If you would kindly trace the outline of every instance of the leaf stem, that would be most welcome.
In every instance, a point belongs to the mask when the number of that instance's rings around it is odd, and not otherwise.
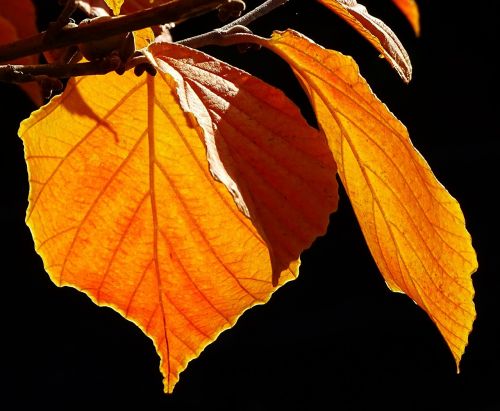
[[[194,42],[194,46],[189,42],[179,42],[176,44],[180,44],[195,48],[210,45],[221,46],[228,46],[240,44],[253,44],[260,45],[260,41],[264,40],[263,38],[252,33],[250,30],[243,26],[234,26],[229,30],[224,32],[216,30],[212,32],[206,33],[207,35]]]
[[[152,26],[169,22],[182,21],[206,13],[215,9],[219,6],[227,3],[231,0],[173,0],[165,4],[127,15],[116,16],[107,21],[97,22],[91,25],[85,25],[69,28],[63,28],[54,36],[45,37],[45,32],[22,40],[0,46],[0,62],[9,61],[21,57],[37,54],[44,51],[68,46],[95,40]]]
[[[244,15],[222,27],[220,30],[227,30],[234,26],[238,25],[242,26],[246,26],[257,19],[265,15],[288,2],[290,0],[267,0],[262,4]]]

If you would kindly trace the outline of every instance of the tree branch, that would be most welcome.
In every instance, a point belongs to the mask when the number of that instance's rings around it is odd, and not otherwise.
[[[25,82],[36,81],[38,77],[46,77],[62,79],[66,78],[89,75],[103,75],[116,70],[121,66],[124,72],[139,65],[150,64],[145,56],[141,55],[130,59],[124,67],[118,56],[114,56],[89,62],[68,64],[64,63],[58,63],[34,65],[8,65],[0,66],[0,81],[15,83],[21,83]]]
[[[227,3],[231,0],[173,0],[165,4],[127,15],[113,17],[109,20],[95,23],[95,24],[62,29],[57,35],[45,38],[45,32],[35,36],[0,46],[0,62],[9,61],[20,57],[37,54],[47,50],[64,47],[101,39],[105,32],[107,37],[169,22],[174,22],[188,19],[206,13],[215,9],[219,6]]]
[[[50,49],[70,46],[102,38],[102,32],[110,36],[139,29],[164,22],[168,19],[173,20],[185,19],[214,9],[222,4],[228,4],[232,0],[172,0],[171,2],[157,7],[128,15],[114,17],[109,20],[88,25],[62,29],[54,35],[46,36],[46,32],[34,37],[0,47],[0,61],[11,59]],[[18,83],[34,81],[44,78],[60,79],[88,75],[102,75],[116,70],[121,72],[135,67],[140,74],[148,64],[144,56],[140,56],[130,59],[125,66],[117,56],[110,55],[106,58],[84,63],[73,64],[65,62],[56,62],[51,64],[29,65],[0,65],[0,81]],[[221,28],[178,42],[191,47],[199,47],[210,44],[224,46],[242,44],[256,43],[257,36],[244,26],[289,1],[287,0],[267,0],[255,9]]]
[[[103,59],[91,62],[71,64],[60,64],[20,65],[9,65],[0,66],[0,81],[15,83],[19,83],[35,81],[37,77],[44,76],[63,79],[75,76],[79,76],[93,74],[105,74],[116,69],[118,66],[111,61]]]
[[[241,27],[246,26],[257,19],[290,1],[288,0],[267,0],[262,4],[241,17],[231,22],[220,28],[203,34],[179,41],[177,43],[193,48],[197,48],[208,45],[222,45],[237,44],[235,43],[227,43],[228,36],[227,35],[235,32],[242,32]],[[231,36],[236,42],[241,43],[241,37],[235,38]]]
[[[288,2],[290,0],[267,0],[262,4],[241,17],[224,26],[219,30],[227,30],[232,27],[237,25],[242,26],[246,26],[257,19],[265,15]]]

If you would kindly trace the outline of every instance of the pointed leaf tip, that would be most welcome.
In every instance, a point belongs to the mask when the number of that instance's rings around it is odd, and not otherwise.
[[[266,302],[276,289],[271,282],[283,284],[297,277],[300,252],[326,230],[329,214],[335,209],[337,200],[336,169],[324,135],[307,125],[296,107],[281,93],[249,75],[197,52],[172,44],[166,56],[157,48],[164,69],[154,77],[137,77],[129,71],[122,75],[91,76],[69,81],[65,91],[21,124],[19,134],[24,142],[30,185],[27,219],[36,247],[52,280],[59,286],[68,285],[83,291],[98,305],[111,307],[136,324],[152,339],[160,356],[165,390],[170,393],[186,365],[224,330],[230,328],[247,308]],[[223,184],[214,180],[211,171]]]
[[[404,81],[408,83],[412,77],[412,67],[409,55],[394,32],[381,20],[370,15],[365,7],[354,0],[316,0],[337,14],[341,17],[361,34],[383,55]]]
[[[124,2],[124,0],[105,0],[105,2],[108,6],[113,12],[113,14],[117,15],[121,13],[120,12],[122,6]]]
[[[250,221],[241,214],[224,186],[214,181],[209,171],[205,148],[199,134],[181,110],[169,84],[162,76],[139,78],[128,72],[121,76],[114,74],[71,81],[62,96],[53,100],[21,124],[20,135],[24,142],[30,182],[29,206],[27,219],[36,247],[52,280],[59,286],[68,285],[83,291],[98,305],[111,307],[136,324],[152,339],[159,354],[166,392],[171,392],[187,363],[194,358],[224,330],[231,327],[245,310],[268,300],[275,289],[271,283],[272,270],[266,245]],[[292,262],[281,275],[280,285],[296,277],[298,262]]]
[[[283,33],[275,33],[271,39],[261,44],[277,53],[290,64],[309,97],[338,165],[338,171],[352,204],[370,250],[387,283],[392,290],[404,292],[429,314],[445,339],[458,365],[466,346],[476,314],[473,300],[474,292],[471,276],[477,269],[477,261],[459,204],[436,179],[427,163],[411,143],[406,129],[374,94],[361,76],[353,59],[334,51],[324,49],[298,33],[288,31]]]
[[[401,11],[410,23],[416,35],[419,36],[420,34],[420,14],[418,6],[416,0],[393,0],[393,2]]]

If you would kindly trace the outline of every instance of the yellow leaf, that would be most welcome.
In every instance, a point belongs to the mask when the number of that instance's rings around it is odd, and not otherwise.
[[[401,11],[406,17],[414,30],[416,35],[419,36],[420,34],[420,15],[418,6],[415,0],[393,0],[393,2]]]
[[[458,366],[475,318],[471,274],[477,270],[476,256],[459,204],[436,179],[427,163],[411,143],[406,129],[376,97],[360,74],[354,60],[340,53],[322,48],[296,32],[287,31],[282,33],[275,33],[269,41],[262,40],[262,44],[274,51],[288,62],[301,82],[313,106],[322,129],[325,133],[338,166],[338,171],[353,206],[371,252],[388,285],[392,290],[404,292],[426,311],[440,330],[451,350]]]
[[[155,37],[154,33],[151,28],[146,28],[144,29],[138,30],[133,32],[135,44],[136,49],[138,50],[146,47],[154,41]]]
[[[21,124],[20,135],[24,142],[30,182],[27,222],[32,231],[36,247],[52,280],[59,286],[69,285],[83,291],[98,305],[111,307],[136,324],[152,339],[160,356],[165,390],[171,393],[181,370],[224,330],[232,326],[243,312],[251,306],[266,302],[273,292],[271,251],[280,256],[290,256],[281,274],[279,285],[297,277],[299,252],[292,256],[290,250],[307,247],[316,236],[323,233],[337,201],[335,177],[336,169],[324,135],[306,124],[296,107],[278,91],[236,69],[229,70],[213,59],[196,52],[190,61],[179,62],[197,73],[219,68],[221,72],[200,77],[198,88],[187,78],[185,85],[190,105],[207,104],[203,127],[213,120],[211,132],[200,128],[192,115],[183,113],[176,95],[177,80],[160,71],[156,77],[138,78],[128,71],[122,76],[113,74],[70,81],[66,91]],[[249,210],[250,219],[241,213],[226,187],[212,178],[206,151],[220,159],[220,172],[233,180],[232,194],[240,193],[239,208]],[[282,244],[269,243],[282,239]]]
[[[120,10],[124,2],[124,0],[105,0],[106,3],[113,12],[113,14],[117,15],[120,14]]]
[[[412,68],[410,59],[402,44],[392,30],[381,20],[370,15],[365,7],[354,0],[317,0],[322,4],[333,11],[341,17],[367,39],[387,60],[405,82],[410,82],[412,75]]]

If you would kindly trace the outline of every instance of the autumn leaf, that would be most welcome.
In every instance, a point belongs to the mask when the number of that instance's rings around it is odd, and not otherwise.
[[[419,36],[420,34],[420,15],[418,6],[415,0],[392,0],[393,2],[401,11],[406,17],[414,30],[416,35]]]
[[[18,0],[16,1],[4,1],[0,2],[0,15],[9,21],[15,28],[18,38],[25,38],[37,34],[35,10],[31,0]]]
[[[113,14],[117,15],[120,14],[120,10],[124,1],[125,0],[104,0],[108,7],[112,10]]]
[[[31,0],[19,0],[14,2],[10,1],[4,1],[0,2],[0,44],[5,44],[37,34],[35,10]],[[33,101],[39,107],[42,103],[40,88],[37,83],[24,83],[19,85]],[[7,62],[11,64],[22,64],[29,65],[38,63],[37,56],[28,56]]]
[[[381,20],[370,15],[365,7],[354,0],[316,0],[340,16],[366,38],[387,60],[405,82],[410,82],[412,75],[412,68],[410,59],[402,44],[392,30]]]
[[[326,144],[312,143],[313,139],[297,137],[311,135],[311,130],[296,121],[300,116],[295,107],[290,105],[276,89],[263,86],[263,82],[237,69],[197,51],[178,45],[164,43],[151,45],[150,50],[157,58],[160,69],[174,79],[181,106],[185,111],[193,114],[203,131],[211,172],[217,180],[225,184],[233,196],[240,210],[254,221],[269,246],[273,264],[273,281],[277,282],[279,273],[308,246],[317,235],[324,232],[328,223],[328,214],[336,208],[337,194],[334,178],[335,166]],[[295,148],[282,149],[283,142],[275,139],[277,135],[286,140],[293,139]],[[268,104],[277,109],[283,115],[270,115]],[[263,161],[258,159],[267,151]],[[224,73],[222,82],[219,73]]]
[[[294,31],[276,32],[270,40],[260,42],[286,60],[291,66],[309,97],[338,165],[338,171],[353,206],[371,252],[388,285],[392,290],[404,292],[428,313],[446,340],[458,365],[465,348],[475,316],[471,275],[477,268],[477,261],[459,204],[436,179],[427,163],[412,145],[406,129],[376,97],[360,74],[353,59],[335,51],[327,50]]]
[[[133,32],[136,50],[139,50],[145,48],[151,44],[154,41],[155,37],[154,33],[151,28],[146,28],[144,29],[138,30]]]
[[[171,393],[182,369],[224,330],[232,326],[248,307],[268,301],[275,288],[271,282],[276,258],[282,263],[289,256],[279,280],[279,286],[297,276],[299,253],[327,228],[329,214],[335,209],[337,200],[335,176],[336,169],[324,135],[307,125],[296,108],[282,93],[245,73],[201,53],[174,46],[168,47],[169,57],[161,54],[168,49],[157,46],[161,71],[156,77],[138,78],[129,72],[121,76],[113,74],[70,81],[65,91],[21,124],[20,135],[24,142],[30,182],[27,222],[32,231],[36,247],[52,280],[59,286],[69,285],[83,291],[98,305],[111,307],[136,324],[152,339],[160,356],[165,390]],[[184,112],[179,105],[179,97],[182,101],[193,114]],[[185,75],[191,69],[198,82]],[[231,189],[216,181],[209,170]]]

